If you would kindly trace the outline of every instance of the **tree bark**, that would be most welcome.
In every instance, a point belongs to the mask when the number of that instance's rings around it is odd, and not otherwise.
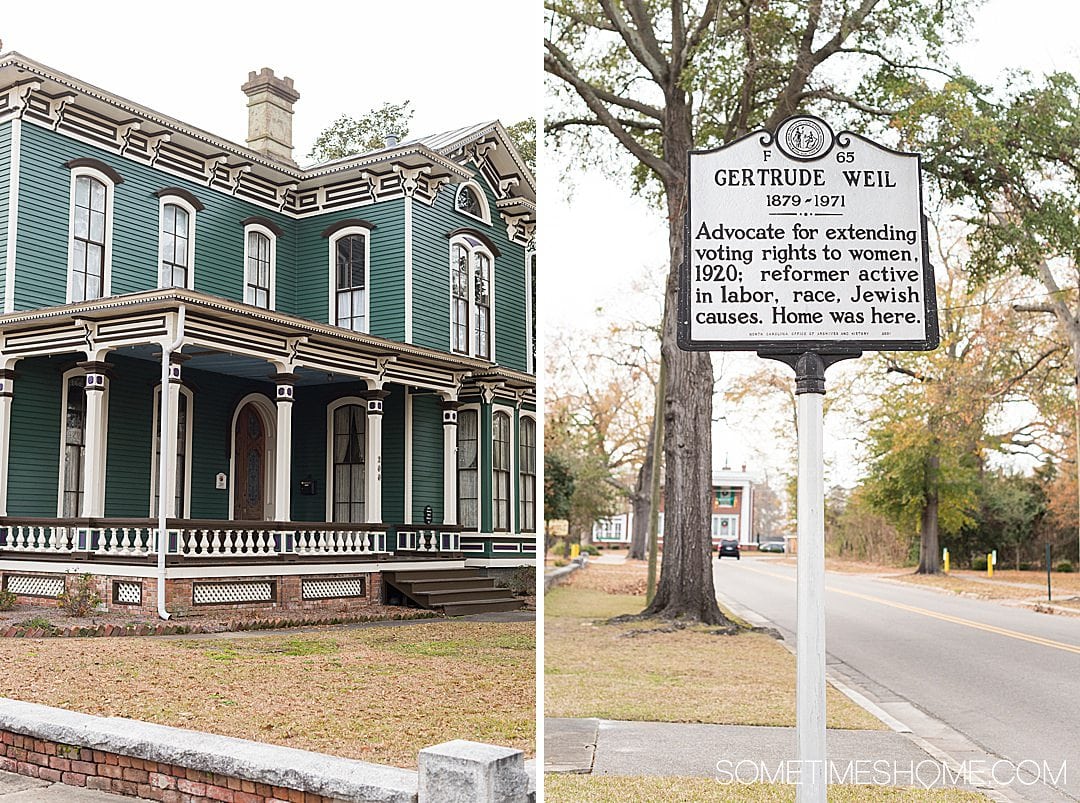
[[[644,560],[646,556],[650,503],[651,480],[653,468],[653,435],[655,424],[655,420],[650,429],[649,441],[647,445],[645,458],[639,471],[636,483],[631,497],[632,507],[631,542],[628,558],[632,560]]]
[[[940,559],[940,550],[938,526],[938,498],[937,477],[940,460],[937,455],[932,455],[928,458],[927,471],[927,489],[925,493],[925,504],[922,516],[922,531],[920,549],[920,560],[917,574],[936,574],[941,572]]]
[[[643,614],[715,624],[731,624],[717,606],[712,573],[711,510],[712,454],[711,450],[713,374],[709,353],[680,351],[676,343],[678,273],[684,258],[684,220],[687,197],[686,153],[692,145],[690,104],[684,91],[673,87],[666,94],[663,146],[666,161],[675,167],[674,176],[665,181],[671,260],[666,290],[662,338],[662,355],[668,370],[664,402],[665,511],[663,557],[657,593]]]

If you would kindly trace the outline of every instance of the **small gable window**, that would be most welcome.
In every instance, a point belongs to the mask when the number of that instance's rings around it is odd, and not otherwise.
[[[471,181],[461,184],[458,188],[455,198],[455,209],[459,212],[482,221],[490,225],[490,216],[486,199],[482,190],[476,183]]]

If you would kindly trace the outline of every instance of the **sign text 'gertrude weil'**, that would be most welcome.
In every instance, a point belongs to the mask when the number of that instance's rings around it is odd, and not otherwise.
[[[683,348],[703,350],[788,349],[793,350],[925,350],[937,347],[938,334],[933,274],[927,258],[925,225],[922,213],[919,156],[894,151],[848,131],[837,135],[820,119],[802,115],[782,122],[775,136],[760,130],[717,150],[689,153],[690,198],[687,223],[687,245],[680,283],[679,341]]]

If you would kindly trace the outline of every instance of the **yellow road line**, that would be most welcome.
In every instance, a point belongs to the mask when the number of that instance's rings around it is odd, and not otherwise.
[[[834,588],[826,586],[826,591],[841,594],[936,619],[1024,641],[1073,653],[1080,654],[1080,646],[1065,643],[958,617],[857,592]],[[796,583],[796,578],[765,571],[747,566],[745,570]]]

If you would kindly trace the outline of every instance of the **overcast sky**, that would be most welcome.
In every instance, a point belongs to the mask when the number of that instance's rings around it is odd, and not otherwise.
[[[536,0],[411,0],[407,2],[278,2],[238,3],[197,0],[162,6],[140,2],[5,2],[0,17],[0,38],[5,52],[12,50],[106,90],[243,145],[247,126],[246,98],[239,89],[249,71],[271,66],[277,75],[293,77],[299,96],[294,115],[294,157],[303,165],[316,135],[341,113],[360,114],[385,102],[413,101],[412,135],[425,135],[497,118],[508,124],[536,115],[541,105],[541,4]]]
[[[564,182],[556,182],[545,196],[541,217],[541,252],[544,282],[541,298],[545,330],[598,328],[602,318],[659,316],[663,301],[626,294],[626,282],[647,272],[666,271],[668,234],[660,212],[630,193],[630,180],[618,181],[600,175],[575,171],[571,178],[574,193],[568,199]],[[1062,69],[1080,74],[1080,7],[1072,0],[991,0],[979,10],[966,42],[954,51],[961,67],[985,83],[993,84],[1006,68],[1023,68],[1039,74]],[[774,423],[746,410],[730,410],[718,405],[716,414],[729,416],[714,427],[714,468],[721,468],[725,461],[736,470],[744,463],[761,478],[767,468],[775,488],[777,470],[792,470],[762,435],[771,431]],[[830,481],[852,484],[858,476],[852,463],[853,441],[838,426],[825,434]],[[724,355],[723,372],[729,376],[758,362],[756,356]],[[830,381],[842,379],[843,368],[830,370]]]

